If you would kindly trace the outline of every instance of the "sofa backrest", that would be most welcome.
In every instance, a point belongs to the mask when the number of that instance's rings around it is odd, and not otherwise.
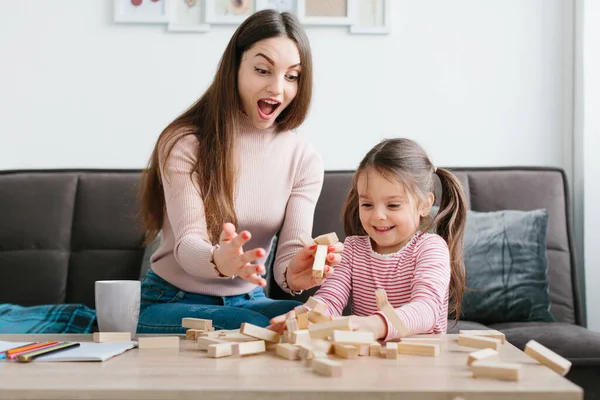
[[[0,172],[0,303],[11,303],[25,305],[78,303],[94,307],[94,284],[95,280],[138,279],[141,262],[143,256],[142,237],[135,221],[137,188],[140,172],[132,171],[50,171],[14,171]]]
[[[94,307],[94,281],[99,280],[122,279],[138,279],[143,256],[142,237],[136,223],[138,170],[44,170],[40,171],[0,171],[0,302],[26,305],[68,303],[79,303]],[[566,179],[562,170],[554,168],[453,168],[468,194],[469,208],[478,211],[492,211],[505,209],[526,210],[545,208],[549,213],[547,248],[549,263],[549,280],[552,311],[559,321],[582,324],[582,316],[569,213]],[[341,221],[341,211],[352,177],[352,171],[328,171],[315,214],[313,231],[315,235],[335,231],[341,240],[345,238]],[[270,278],[269,295],[274,298],[290,298]],[[310,295],[313,289],[294,299],[301,300]]]

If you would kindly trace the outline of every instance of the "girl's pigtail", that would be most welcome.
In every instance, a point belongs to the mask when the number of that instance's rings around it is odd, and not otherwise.
[[[463,239],[465,227],[467,211],[465,196],[460,182],[456,176],[446,169],[438,168],[434,171],[440,179],[442,192],[440,202],[440,208],[432,223],[435,228],[436,233],[442,237],[448,244],[450,254],[451,270],[451,275],[449,291],[451,304],[450,313],[455,313],[456,320],[460,319],[463,293],[466,287],[466,278],[463,251],[464,240]]]

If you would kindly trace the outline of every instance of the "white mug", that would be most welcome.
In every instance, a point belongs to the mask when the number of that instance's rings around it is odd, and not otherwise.
[[[136,280],[106,280],[106,281],[95,281],[95,306],[98,325],[100,332],[131,332],[132,336],[136,334],[139,317],[141,285],[141,282]]]

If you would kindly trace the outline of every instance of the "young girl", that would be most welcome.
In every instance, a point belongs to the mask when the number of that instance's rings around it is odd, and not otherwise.
[[[412,334],[446,332],[449,303],[457,319],[460,315],[462,294],[465,287],[465,274],[463,258],[463,236],[466,214],[466,205],[460,181],[447,170],[435,168],[422,148],[413,141],[406,139],[390,139],[377,144],[362,160],[356,173],[344,207],[344,223],[346,238],[341,262],[333,275],[326,280],[314,297],[327,304],[329,312],[333,317],[340,316],[352,293],[353,324],[357,330],[372,331],[377,339],[389,340],[398,338],[399,334],[384,315],[378,311],[375,293],[376,289],[384,289],[392,306]],[[436,174],[441,183],[442,193],[439,212],[432,222],[429,214],[434,202],[434,178]],[[292,313],[271,320],[271,329],[280,330],[283,321]],[[428,232],[435,226],[435,233]]]

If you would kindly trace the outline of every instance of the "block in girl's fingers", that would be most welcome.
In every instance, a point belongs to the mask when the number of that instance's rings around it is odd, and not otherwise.
[[[338,242],[339,240],[337,235],[334,231],[330,233],[326,234],[318,236],[319,237],[314,238],[314,242],[315,242],[320,245],[328,245],[326,246],[332,245]]]
[[[310,235],[301,235],[299,238],[302,243],[305,247],[308,246],[315,244],[315,242]]]
[[[324,273],[325,266],[328,248],[328,245],[318,245],[314,258],[312,270],[312,275],[315,277],[322,278]]]

